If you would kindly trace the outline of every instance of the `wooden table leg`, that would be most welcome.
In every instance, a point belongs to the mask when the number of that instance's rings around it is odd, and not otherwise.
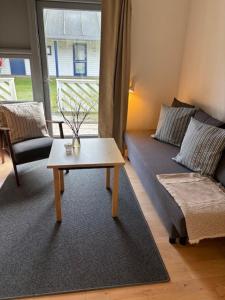
[[[62,194],[64,191],[64,171],[62,170],[58,171],[60,172],[60,190]]]
[[[106,168],[106,189],[110,189],[110,168]]]
[[[112,217],[116,217],[117,216],[118,206],[118,199],[119,183],[119,174],[120,166],[118,165],[119,166],[114,166],[114,175],[113,184],[112,201]]]
[[[61,222],[62,218],[61,213],[61,191],[60,174],[60,170],[59,170],[55,168],[53,170],[54,182],[55,196],[55,200],[56,218],[57,222]]]

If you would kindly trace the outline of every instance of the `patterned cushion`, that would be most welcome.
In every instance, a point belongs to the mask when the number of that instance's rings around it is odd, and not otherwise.
[[[4,115],[3,111],[1,109],[1,105],[0,108],[0,127],[7,127],[7,123],[5,118]]]
[[[7,123],[7,127],[11,128],[10,131],[11,142],[14,143],[28,139],[40,137],[49,136],[46,124],[43,107],[43,103],[31,102],[26,103],[12,104],[4,104],[0,106],[5,118]]]
[[[177,107],[168,107],[164,105],[162,105],[158,124],[156,132],[154,136],[157,139],[161,141],[165,142],[178,146],[180,146],[191,118],[194,114],[196,110],[191,108]]]
[[[185,166],[194,171],[199,172],[203,175],[213,176],[223,151],[225,147],[225,130],[220,128],[202,123],[193,118],[192,118],[189,125],[186,133],[179,153],[174,159],[177,162]]]

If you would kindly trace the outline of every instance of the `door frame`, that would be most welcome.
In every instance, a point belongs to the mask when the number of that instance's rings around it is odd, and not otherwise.
[[[39,37],[40,51],[42,70],[43,85],[45,104],[45,108],[48,119],[52,119],[51,108],[51,103],[49,85],[49,79],[48,66],[46,48],[44,25],[43,11],[47,8],[52,9],[85,10],[101,11],[101,0],[45,0],[39,0],[36,2],[37,22]]]

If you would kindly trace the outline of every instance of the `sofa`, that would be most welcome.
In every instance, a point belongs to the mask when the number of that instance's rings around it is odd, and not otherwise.
[[[125,136],[125,141],[127,148],[128,158],[136,171],[146,191],[149,195],[157,211],[169,234],[169,243],[176,243],[177,239],[179,240],[180,244],[186,244],[188,238],[184,216],[180,208],[173,198],[159,182],[156,177],[157,174],[191,172],[190,170],[172,160],[179,152],[180,148],[166,143],[161,142],[151,137],[152,131],[128,131]],[[223,155],[218,165],[215,175],[215,179],[225,186],[225,155]]]

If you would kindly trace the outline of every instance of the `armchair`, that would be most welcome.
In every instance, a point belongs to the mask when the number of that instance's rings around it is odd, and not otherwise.
[[[30,139],[18,142],[13,144],[10,138],[10,128],[0,127],[0,147],[2,151],[2,162],[4,162],[4,148],[8,151],[11,157],[14,171],[17,185],[20,185],[19,177],[17,169],[17,165],[41,159],[48,158],[51,148],[53,140],[53,137],[43,137]],[[59,125],[60,138],[64,138],[63,127],[62,128],[63,121],[56,121],[46,120],[46,124],[51,124],[55,123]]]

